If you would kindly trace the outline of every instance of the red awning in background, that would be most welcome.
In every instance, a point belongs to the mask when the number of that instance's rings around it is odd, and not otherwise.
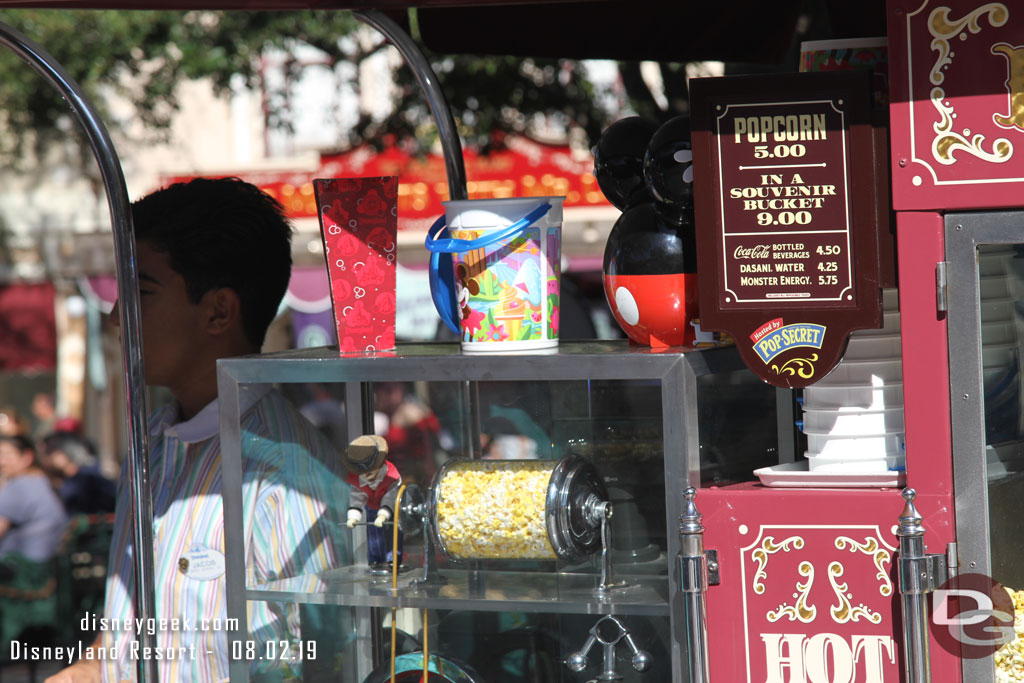
[[[23,371],[49,371],[55,369],[56,363],[55,293],[53,285],[49,283],[34,284],[12,284],[0,286],[0,372]]]
[[[282,202],[292,217],[318,217],[312,182],[316,178],[398,176],[400,180],[398,202],[399,230],[424,230],[444,211],[441,202],[448,199],[448,187],[443,158],[437,154],[421,159],[411,156],[393,147],[376,154],[370,147],[362,147],[339,155],[322,156],[316,170],[264,171],[229,171],[216,174],[220,176],[235,175],[257,185]],[[508,137],[505,149],[482,157],[471,150],[464,150],[468,194],[472,198],[495,198],[554,195],[566,197],[564,207],[611,206],[603,196],[593,175],[593,159],[589,154],[581,155],[566,146],[544,145],[522,137]],[[162,185],[189,180],[195,176],[178,175],[162,177]]]

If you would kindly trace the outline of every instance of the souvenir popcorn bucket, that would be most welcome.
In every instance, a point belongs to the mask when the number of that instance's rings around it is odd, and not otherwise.
[[[563,197],[532,197],[524,198],[457,200],[444,202],[446,213],[429,231],[425,245],[431,252],[430,275],[432,296],[438,312],[445,324],[460,337],[463,351],[497,352],[542,349],[556,346],[558,339],[560,292],[560,252]]]

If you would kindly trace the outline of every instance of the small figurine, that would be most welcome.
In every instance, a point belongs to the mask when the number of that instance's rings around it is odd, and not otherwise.
[[[366,517],[367,535],[367,559],[371,570],[382,570],[396,559],[393,555],[393,531],[387,522],[394,519],[394,507],[401,481],[401,473],[387,460],[388,446],[384,438],[373,435],[362,435],[351,441],[346,452],[345,462],[349,472],[345,481],[352,487],[346,525],[351,529],[361,522],[364,512]],[[400,566],[402,558],[402,535],[400,531],[398,537],[397,561]]]

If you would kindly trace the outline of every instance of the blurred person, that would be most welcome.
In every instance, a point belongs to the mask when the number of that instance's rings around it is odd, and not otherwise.
[[[0,439],[0,474],[5,478],[5,484],[0,490],[0,563],[6,555],[16,553],[34,562],[45,562],[55,555],[68,522],[68,518],[61,502],[54,492],[46,475],[36,462],[36,453],[30,441],[24,436],[2,435]]]
[[[44,437],[40,446],[40,460],[43,468],[50,477],[68,515],[109,513],[115,510],[116,484],[101,473],[96,456],[86,441],[69,432],[55,432]]]
[[[287,287],[291,268],[291,227],[280,204],[255,186],[235,178],[199,179],[158,190],[132,204],[140,288],[141,336],[147,385],[166,387],[175,399],[150,417],[149,462],[154,519],[155,619],[226,620],[224,536],[216,360],[258,353]],[[344,550],[341,531],[349,490],[336,472],[333,448],[285,398],[266,384],[244,386],[239,395],[243,441],[242,486],[246,584],[321,572],[333,566]],[[167,653],[183,648],[193,656],[156,662],[161,681],[203,683],[228,679],[229,660],[227,634],[222,630],[157,630],[157,646]],[[129,623],[134,619],[133,515],[126,468],[122,468],[103,617]],[[134,631],[104,631],[79,661],[47,680],[53,683],[134,680],[137,664],[130,655]],[[295,641],[299,634],[298,605],[260,601],[249,603],[249,631],[258,652],[265,642]],[[280,662],[253,662],[254,670],[280,676]],[[119,658],[100,659],[99,647]]]
[[[46,435],[56,430],[55,424],[58,418],[54,398],[52,394],[45,392],[39,392],[33,398],[31,408],[31,412],[36,421],[36,425],[32,433],[34,438],[37,442]]]
[[[388,459],[403,475],[407,481],[418,483],[425,486],[430,484],[437,469],[435,453],[439,446],[440,422],[430,407],[416,396],[407,382],[380,382],[374,384],[375,420],[375,431],[386,440],[388,447]]]

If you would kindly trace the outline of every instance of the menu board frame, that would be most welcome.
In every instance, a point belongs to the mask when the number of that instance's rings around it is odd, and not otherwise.
[[[769,384],[793,388],[808,386],[825,376],[841,358],[850,331],[881,326],[878,203],[875,178],[877,164],[888,162],[877,158],[871,124],[872,89],[869,71],[850,71],[691,79],[690,86],[701,329],[731,333],[748,367]]]

